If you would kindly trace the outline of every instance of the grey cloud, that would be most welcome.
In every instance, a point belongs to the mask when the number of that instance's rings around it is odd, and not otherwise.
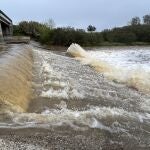
[[[126,25],[127,23],[130,19],[131,18],[135,16],[139,16],[141,17],[146,14],[150,13],[149,8],[150,4],[150,0],[138,0],[140,1],[134,0],[1,0],[0,3],[0,9],[1,9],[13,19],[14,23],[16,23],[22,20],[33,20],[42,22],[50,18],[53,18],[56,23],[56,25],[61,26],[72,26],[80,28],[86,28],[89,24],[93,24],[94,25],[100,30],[107,28],[110,28],[118,26]]]

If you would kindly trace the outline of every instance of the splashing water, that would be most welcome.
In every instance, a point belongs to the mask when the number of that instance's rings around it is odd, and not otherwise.
[[[76,59],[81,61],[83,63],[80,63],[73,58],[62,55],[56,54],[39,48],[23,46],[22,45],[18,46],[15,45],[8,51],[0,55],[0,97],[1,95],[0,104],[1,108],[0,115],[0,128],[34,128],[55,129],[61,128],[61,134],[65,136],[65,129],[73,131],[76,130],[83,131],[79,133],[81,134],[84,130],[86,135],[91,135],[102,141],[111,140],[115,142],[122,142],[125,146],[125,142],[129,142],[133,145],[142,140],[138,144],[145,147],[150,144],[148,139],[150,131],[149,122],[150,124],[150,96],[136,90],[129,88],[125,85],[137,87],[140,91],[144,91],[147,84],[149,89],[149,80],[148,71],[142,70],[141,72],[133,66],[133,68],[126,70],[126,66],[124,65],[117,66],[118,62],[115,64],[111,57],[107,61],[106,53],[100,55],[95,52],[87,52],[78,45],[74,44],[68,50],[68,54],[75,56]],[[143,80],[143,73],[147,76]],[[101,137],[97,136],[97,133],[102,135]],[[117,82],[126,83],[124,84],[118,84]],[[90,67],[96,68],[96,71]],[[107,77],[105,79],[103,75]],[[116,82],[112,82],[114,79]],[[109,52],[108,55],[111,56]],[[123,60],[124,57],[120,59]],[[140,79],[142,79],[144,84]]]
[[[93,54],[89,52],[86,52],[80,45],[76,44],[73,44],[68,48],[67,53],[73,56],[83,64],[86,65],[88,65],[94,68],[99,72],[103,73],[107,78],[116,82],[123,83],[127,84],[128,86],[144,92],[149,93],[150,91],[150,71],[146,71],[144,68],[140,67],[136,67],[131,69],[127,69],[124,67],[113,65],[112,61],[111,63],[105,60],[106,59],[101,60],[100,58],[98,59],[90,54]]]

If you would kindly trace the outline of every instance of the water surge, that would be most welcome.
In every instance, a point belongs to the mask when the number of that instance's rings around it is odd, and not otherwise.
[[[123,83],[130,87],[143,92],[149,93],[150,91],[150,72],[140,67],[132,69],[133,70],[126,70],[126,69],[121,67],[117,67],[103,60],[97,59],[94,58],[96,57],[93,57],[79,45],[77,44],[73,44],[68,48],[67,53],[72,56],[75,57],[76,60],[79,60],[82,64],[91,66],[92,67],[97,71],[104,74],[105,77],[115,82],[122,83]]]

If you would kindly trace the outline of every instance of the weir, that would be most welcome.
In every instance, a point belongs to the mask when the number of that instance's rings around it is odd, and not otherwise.
[[[0,24],[0,42],[3,42],[3,36],[2,32],[1,23]]]
[[[1,55],[0,60],[0,103],[1,111],[3,111],[3,109],[8,110],[20,112],[24,112],[27,110],[29,102],[31,98],[32,92],[32,87],[31,83],[32,77],[32,67],[33,63],[32,50],[26,47],[22,47],[22,49],[11,48],[9,51]]]
[[[130,142],[131,145],[139,143],[140,144],[149,142],[149,124],[150,120],[149,111],[150,105],[149,101],[150,97],[148,94],[144,94],[119,83],[119,84],[105,78],[100,74],[106,72],[111,73],[109,65],[105,64],[101,65],[98,60],[98,64],[93,60],[90,59],[92,55],[85,51],[78,45],[73,45],[68,49],[68,53],[73,56],[77,57],[82,61],[88,61],[89,66],[84,65],[69,57],[64,56],[62,51],[61,55],[39,48],[28,45],[18,44],[12,44],[6,51],[0,55],[0,128],[8,128],[9,134],[13,129],[22,137],[23,134],[27,135],[25,128],[29,128],[32,135],[33,128],[36,128],[36,134],[38,130],[44,132],[51,129],[55,132],[59,129],[61,130],[61,135],[66,137],[66,129],[71,135],[77,132],[82,139],[81,134],[91,136],[101,140],[101,141],[112,140],[116,143],[120,142],[125,145]],[[100,72],[100,73],[89,67],[90,65],[97,68]],[[21,135],[18,129],[19,129],[25,132]],[[142,135],[138,139],[136,135]]]

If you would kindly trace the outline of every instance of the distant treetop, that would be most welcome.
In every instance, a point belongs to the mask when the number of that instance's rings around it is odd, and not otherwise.
[[[140,25],[141,23],[141,19],[139,17],[136,17],[132,18],[129,24],[132,25]]]
[[[87,28],[87,31],[91,32],[96,31],[96,27],[91,25],[90,24]]]
[[[150,25],[150,14],[148,15],[143,16],[143,23],[147,25]]]

